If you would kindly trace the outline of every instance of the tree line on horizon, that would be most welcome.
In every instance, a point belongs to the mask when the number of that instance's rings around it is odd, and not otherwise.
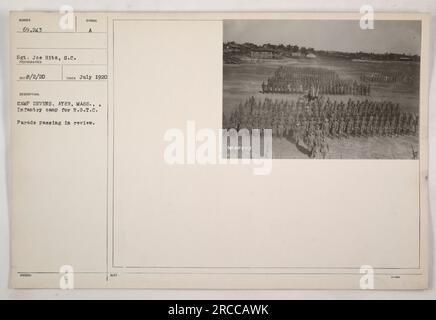
[[[287,44],[289,45],[268,43],[261,45],[257,45],[253,43],[247,42],[241,44],[233,41],[228,42],[224,42],[223,48],[224,54],[232,56],[236,55],[245,56],[249,56],[252,51],[268,51],[273,52],[276,56],[291,57],[293,54],[298,53],[302,55],[306,55],[310,53],[314,54],[318,56],[331,57],[350,59],[372,60],[389,61],[411,61],[420,62],[420,55],[411,55],[403,53],[397,53],[387,52],[383,53],[365,52],[360,51],[356,52],[333,51],[325,50],[317,50],[311,47],[309,47]]]

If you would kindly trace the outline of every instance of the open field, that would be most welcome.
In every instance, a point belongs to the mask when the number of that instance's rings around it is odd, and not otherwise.
[[[358,61],[331,58],[299,59],[287,58],[283,59],[244,59],[242,64],[224,64],[223,77],[223,112],[227,116],[242,102],[252,96],[261,100],[267,97],[272,99],[285,100],[297,100],[302,94],[279,94],[271,93],[265,94],[261,92],[261,84],[280,66],[292,65],[302,67],[310,66],[331,69],[337,72],[342,79],[359,80],[361,73],[366,72],[401,72],[409,75],[416,80],[412,83],[371,83],[371,96],[331,95],[325,96],[334,101],[363,100],[382,101],[386,100],[401,104],[399,110],[409,112],[419,112],[419,63],[413,62],[394,62],[386,61],[380,62]],[[414,156],[412,150],[419,151],[419,139],[417,134],[412,136],[400,136],[354,137],[346,139],[328,139],[330,150],[328,158],[337,159],[410,159]],[[273,138],[273,157],[290,159],[297,158],[306,158],[309,156],[302,152],[290,141],[285,138]]]

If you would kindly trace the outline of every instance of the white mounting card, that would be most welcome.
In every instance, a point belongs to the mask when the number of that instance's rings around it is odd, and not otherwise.
[[[428,139],[429,15],[413,13],[275,13],[51,12],[10,12],[11,73],[12,187],[12,246],[11,285],[16,288],[208,288],[287,289],[423,289],[428,287]]]

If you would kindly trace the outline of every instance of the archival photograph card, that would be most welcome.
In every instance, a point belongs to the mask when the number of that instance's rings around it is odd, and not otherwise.
[[[428,135],[429,15],[410,13],[252,13],[50,12],[15,11],[10,13],[11,72],[12,224],[11,286],[15,288],[188,288],[227,289],[424,289],[428,287]]]

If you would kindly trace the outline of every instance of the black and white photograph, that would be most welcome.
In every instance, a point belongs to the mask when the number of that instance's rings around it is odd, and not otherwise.
[[[272,131],[272,159],[419,159],[419,115],[421,22],[412,20],[374,20],[370,26],[362,25],[360,20],[225,20],[223,35],[223,130],[256,129]]]
[[[436,110],[436,70],[435,66],[436,0],[369,1],[322,0],[209,2],[196,0],[183,4],[109,0],[90,1],[38,0],[32,7],[24,0],[15,0],[12,5],[0,0],[0,19],[3,23],[0,51],[0,95],[3,99],[0,130],[0,300],[65,300],[120,299],[165,300],[156,304],[157,319],[180,318],[221,319],[261,315],[263,319],[289,317],[294,311],[284,300],[436,299],[434,258],[436,225],[430,209],[436,207],[436,170],[432,170],[436,148]],[[149,316],[155,304],[144,309]]]

